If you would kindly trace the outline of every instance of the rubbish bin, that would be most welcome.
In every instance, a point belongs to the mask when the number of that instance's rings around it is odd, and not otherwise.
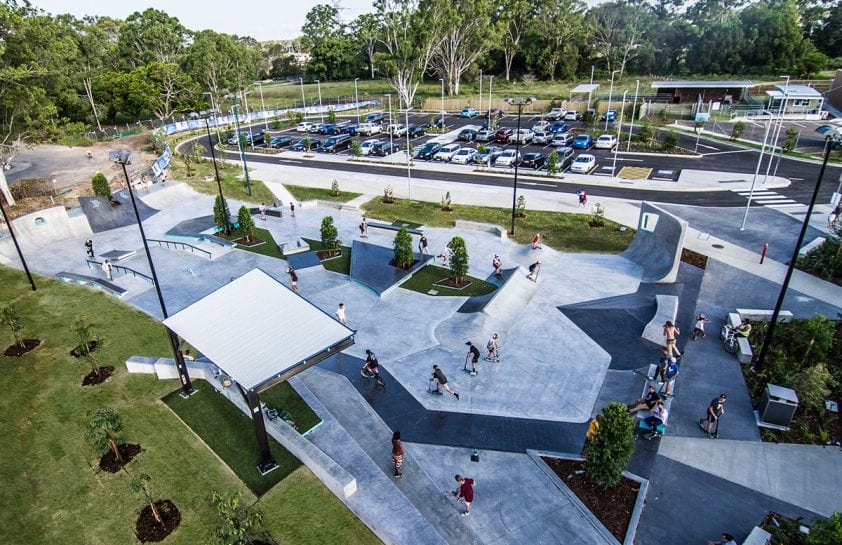
[[[799,404],[796,392],[791,389],[772,384],[768,384],[764,392],[761,400],[759,413],[762,422],[779,426],[788,427],[797,409]]]

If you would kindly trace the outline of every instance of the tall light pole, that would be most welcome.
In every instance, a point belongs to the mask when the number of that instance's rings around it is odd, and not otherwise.
[[[361,122],[360,121],[360,113],[358,93],[358,88],[357,83],[360,78],[355,78],[354,80],[355,96],[356,107],[357,117],[357,123]]]
[[[744,215],[742,222],[739,229],[744,231],[747,220],[747,218],[752,200],[757,179],[761,165],[771,126],[771,120],[766,126],[764,137],[754,175],[752,181]]]
[[[263,94],[262,89],[262,82],[255,82],[255,84],[259,86],[261,102],[261,106],[263,111],[264,121],[264,127],[267,131],[268,129],[268,118],[266,115],[266,111]]]
[[[405,113],[406,133],[406,143],[407,165],[408,196],[409,200],[411,204],[411,162],[412,156],[410,152],[410,147],[409,120],[408,113],[411,108],[410,106],[407,106]]]
[[[213,95],[213,93],[209,92],[203,92],[203,95],[209,95],[213,111],[213,116],[215,123],[215,131],[217,135],[217,142],[222,141],[219,133],[219,126],[217,114],[218,112]]]
[[[777,301],[764,339],[755,369],[758,370],[763,368],[773,336],[788,287],[810,222],[831,151],[842,143],[842,128],[826,125],[815,129],[826,137],[823,160],[809,205],[800,230],[799,236],[794,247],[792,256],[789,261],[787,271],[781,286]]]
[[[491,120],[492,98],[493,79],[494,75],[489,75],[489,88],[488,111],[488,129],[490,130],[492,126]]]
[[[632,132],[635,118],[636,114],[636,103],[637,101],[640,81],[639,78],[636,82],[636,87],[633,104],[630,122],[629,135],[627,147],[627,151],[631,150],[630,149],[630,145],[632,137]]]
[[[306,101],[305,97],[303,81],[303,76],[298,79],[300,80],[302,99],[302,110],[303,118],[306,119]]]
[[[209,128],[207,117],[205,120],[206,124],[206,128],[208,137],[210,150],[211,151],[213,166],[214,164],[215,175],[218,187],[218,193],[221,199],[224,199],[224,196],[221,184],[221,181],[219,173],[215,155],[214,146]]]
[[[392,113],[391,94],[385,94],[388,100],[389,118],[389,127],[390,145],[393,149],[393,143],[394,129],[392,121]],[[392,151],[392,149],[389,150]]]
[[[321,120],[322,123],[324,123],[324,114],[323,110],[322,97],[320,89],[320,80],[316,80],[318,92],[319,105]]]
[[[766,182],[775,154],[775,148],[778,144],[780,133],[783,123],[784,116],[786,112],[788,100],[788,88],[790,80],[790,76],[785,74],[786,82],[784,89],[783,99],[778,109],[779,117],[772,141],[771,152],[764,179],[764,183]],[[781,146],[780,155],[783,155],[783,149]]]
[[[122,166],[137,223],[144,248],[163,318],[168,318],[168,314],[164,299],[151,255],[138,210],[131,182],[128,175],[126,166],[131,163],[131,153],[124,151],[111,152],[112,159]],[[180,396],[186,398],[197,392],[192,385],[186,365],[182,354],[178,337],[170,328],[165,326],[171,347],[182,388]]]
[[[611,82],[610,86],[609,95],[608,108],[606,112],[605,131],[609,130],[608,129],[608,122],[609,117],[608,113],[611,109],[613,91],[614,79],[614,75],[620,70],[613,70],[611,76]]]
[[[625,102],[628,91],[625,89],[623,96],[620,115],[617,125],[617,143],[614,149],[614,155],[612,169],[612,176],[616,178],[616,166],[618,150],[620,146],[620,139],[622,128],[622,121],[624,110]]]
[[[483,111],[482,110],[482,86],[483,76],[483,72],[480,68],[479,73],[480,76],[479,81],[479,112]]]
[[[238,146],[243,164],[244,173],[247,186],[247,193],[250,197],[252,195],[247,163],[243,145],[243,139],[241,134],[238,113],[239,104],[235,104],[232,108],[234,112],[236,127]]]
[[[443,78],[439,78],[441,83],[441,120],[440,118],[442,132],[444,132],[444,80]]]
[[[8,229],[22,265],[31,287],[32,291],[36,291],[36,285],[23,255],[15,234],[13,227],[6,213],[3,203],[4,197],[0,194],[0,212],[2,212],[3,219]]]
[[[513,190],[511,224],[511,236],[515,235],[516,206],[517,198],[517,187],[519,159],[521,120],[523,106],[530,104],[536,100],[532,97],[526,98],[520,97],[515,98],[507,98],[503,100],[512,105],[517,106],[518,110],[517,132],[515,132],[516,153],[514,163],[514,171]]]

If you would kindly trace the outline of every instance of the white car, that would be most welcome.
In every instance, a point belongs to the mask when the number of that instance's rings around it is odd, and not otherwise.
[[[602,134],[595,142],[594,147],[598,149],[612,149],[617,143],[617,136],[608,134]]]
[[[377,143],[382,142],[378,139],[367,139],[360,144],[360,149],[361,155],[365,156],[370,154],[373,148]]]
[[[477,154],[477,150],[473,148],[467,147],[462,147],[455,153],[451,159],[451,162],[458,164],[468,164],[474,161]]]
[[[534,125],[531,130],[534,132],[542,132],[546,130],[546,129],[551,123],[547,121],[542,120]]]
[[[360,123],[355,131],[359,134],[371,136],[371,135],[379,133],[382,131],[382,126],[378,123],[367,122],[363,123]]]
[[[309,132],[314,133],[318,133],[320,129],[324,123],[318,122],[316,122],[311,124],[311,129],[310,127]]]
[[[433,160],[440,161],[449,162],[453,157],[461,148],[460,144],[447,144],[438,150],[433,157]]]
[[[520,145],[525,145],[533,141],[534,135],[533,131],[529,129],[521,129],[514,133],[509,137],[509,141],[513,143],[520,143]]]
[[[576,121],[581,120],[582,116],[579,112],[575,110],[571,110],[566,112],[563,119],[567,121]]]
[[[521,160],[521,155],[515,150],[505,150],[504,152],[497,157],[494,163],[494,166],[505,167],[511,167]]]
[[[297,124],[296,129],[297,132],[306,132],[311,131],[314,124],[312,122],[308,122],[304,121],[306,122],[301,122]]]
[[[400,137],[405,135],[407,131],[406,125],[401,124],[391,124],[387,126],[386,132],[396,137]]]
[[[564,108],[552,108],[545,116],[546,119],[554,120],[558,120],[563,118],[567,113]]]
[[[552,137],[552,133],[549,133],[542,130],[534,131],[532,143],[537,144],[541,144],[545,145],[548,144]]]
[[[568,146],[572,144],[573,138],[570,134],[565,132],[566,133],[559,133],[554,136],[550,144],[555,147]]]
[[[588,154],[579,154],[570,166],[570,172],[583,173],[589,173],[596,165],[596,160],[595,156]]]
[[[475,140],[479,142],[486,142],[490,141],[494,139],[495,131],[487,129],[483,129],[478,131],[476,135]]]

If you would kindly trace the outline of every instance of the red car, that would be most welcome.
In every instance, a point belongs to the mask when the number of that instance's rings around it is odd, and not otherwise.
[[[507,143],[510,137],[514,134],[514,130],[510,128],[501,128],[496,132],[494,137],[494,141],[500,143]]]

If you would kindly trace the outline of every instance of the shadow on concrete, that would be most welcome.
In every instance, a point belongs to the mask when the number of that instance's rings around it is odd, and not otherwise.
[[[79,197],[79,201],[92,231],[96,233],[107,231],[135,224],[136,219],[128,190],[121,190],[112,195],[113,204],[105,197],[98,196],[90,197]],[[159,210],[149,207],[141,199],[135,198],[141,222],[157,214]]]
[[[409,278],[413,274],[433,260],[432,255],[414,253],[415,262],[410,269],[405,270],[389,265],[393,258],[394,254],[391,248],[354,240],[352,244],[350,275],[352,280],[371,289],[381,297],[387,294]]]

